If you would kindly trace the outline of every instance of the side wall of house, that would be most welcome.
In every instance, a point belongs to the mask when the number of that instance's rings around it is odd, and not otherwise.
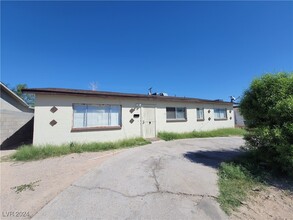
[[[34,135],[34,145],[53,144],[60,144],[72,142],[95,142],[114,141],[129,138],[142,136],[141,124],[142,120],[141,108],[145,105],[151,105],[155,106],[156,111],[156,133],[162,131],[185,132],[196,130],[210,130],[220,128],[234,127],[234,118],[233,107],[228,104],[222,105],[169,102],[158,102],[149,100],[145,100],[120,98],[105,98],[78,96],[51,95],[38,94],[36,97]],[[122,106],[122,128],[118,130],[76,131],[72,132],[73,120],[73,107],[74,102],[76,104],[113,104]],[[166,107],[186,107],[187,111],[187,121],[181,122],[167,122],[166,117]],[[227,120],[215,121],[213,110],[215,108],[227,108]],[[197,121],[196,108],[204,108],[205,117],[205,121]],[[50,109],[55,106],[58,110],[52,113]],[[58,122],[53,126],[49,125],[52,120]],[[134,118],[134,114],[138,114],[140,118]]]

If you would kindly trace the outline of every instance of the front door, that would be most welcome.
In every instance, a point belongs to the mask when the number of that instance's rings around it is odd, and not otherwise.
[[[141,107],[142,115],[141,121],[142,135],[144,138],[151,138],[156,137],[156,129],[155,110],[155,106],[151,105],[145,105]]]

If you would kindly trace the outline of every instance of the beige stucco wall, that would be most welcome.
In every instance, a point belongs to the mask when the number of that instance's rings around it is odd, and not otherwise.
[[[162,131],[182,132],[197,131],[201,131],[212,130],[222,128],[234,127],[234,122],[233,107],[228,105],[223,106],[223,105],[204,104],[174,103],[159,103],[157,106],[157,132]],[[187,111],[187,122],[166,122],[166,107],[186,107]],[[227,108],[228,112],[227,111],[227,116],[228,120],[224,120],[216,121],[214,119],[214,115],[213,108]],[[205,121],[197,121],[196,108],[204,108],[204,115]],[[228,111],[231,110],[231,113]],[[210,120],[207,119],[210,117]]]
[[[33,141],[35,145],[52,144],[60,144],[72,142],[92,142],[113,141],[128,138],[141,136],[141,109],[138,105],[156,105],[156,132],[163,131],[183,132],[197,130],[208,130],[227,127],[234,127],[234,116],[232,106],[228,105],[210,105],[169,102],[156,102],[144,100],[116,98],[105,98],[78,96],[58,95],[50,95],[38,94],[36,97],[35,118],[34,131],[34,139]],[[119,130],[92,131],[71,132],[73,117],[72,103],[95,104],[109,104],[122,105],[122,128]],[[166,122],[166,107],[187,107],[187,122]],[[222,107],[231,110],[230,114],[228,110],[228,120],[222,121],[214,121],[213,116],[213,107]],[[205,107],[205,122],[197,122],[195,109],[199,107]],[[52,126],[48,123],[52,120],[58,121],[56,125]],[[58,109],[54,114],[50,110],[55,105]],[[133,118],[133,114],[140,114],[140,118]],[[133,123],[130,123],[131,119],[135,119]],[[211,116],[211,121],[206,119]],[[135,109],[132,113],[131,109]],[[211,112],[208,114],[209,108]]]

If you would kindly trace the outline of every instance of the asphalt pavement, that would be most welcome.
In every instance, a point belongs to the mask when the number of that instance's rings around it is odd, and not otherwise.
[[[241,153],[239,147],[245,144],[241,137],[222,137],[220,138],[186,139],[167,142],[160,142],[140,147],[129,149],[111,158],[82,177],[61,193],[36,214],[32,219],[177,219],[227,219],[226,214],[221,210],[217,201],[218,192],[217,181],[217,169],[220,163]]]

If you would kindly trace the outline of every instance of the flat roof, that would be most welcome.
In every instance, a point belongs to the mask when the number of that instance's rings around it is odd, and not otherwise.
[[[157,101],[167,101],[201,103],[225,104],[227,105],[228,104],[232,105],[232,103],[219,100],[211,100],[195,98],[184,97],[170,96],[151,95],[141,94],[123,93],[113,92],[101,91],[83,90],[75,89],[53,88],[31,88],[29,89],[23,89],[22,91],[26,93],[42,94],[57,95],[72,95],[91,96],[106,98],[112,97],[137,99],[143,99]]]

